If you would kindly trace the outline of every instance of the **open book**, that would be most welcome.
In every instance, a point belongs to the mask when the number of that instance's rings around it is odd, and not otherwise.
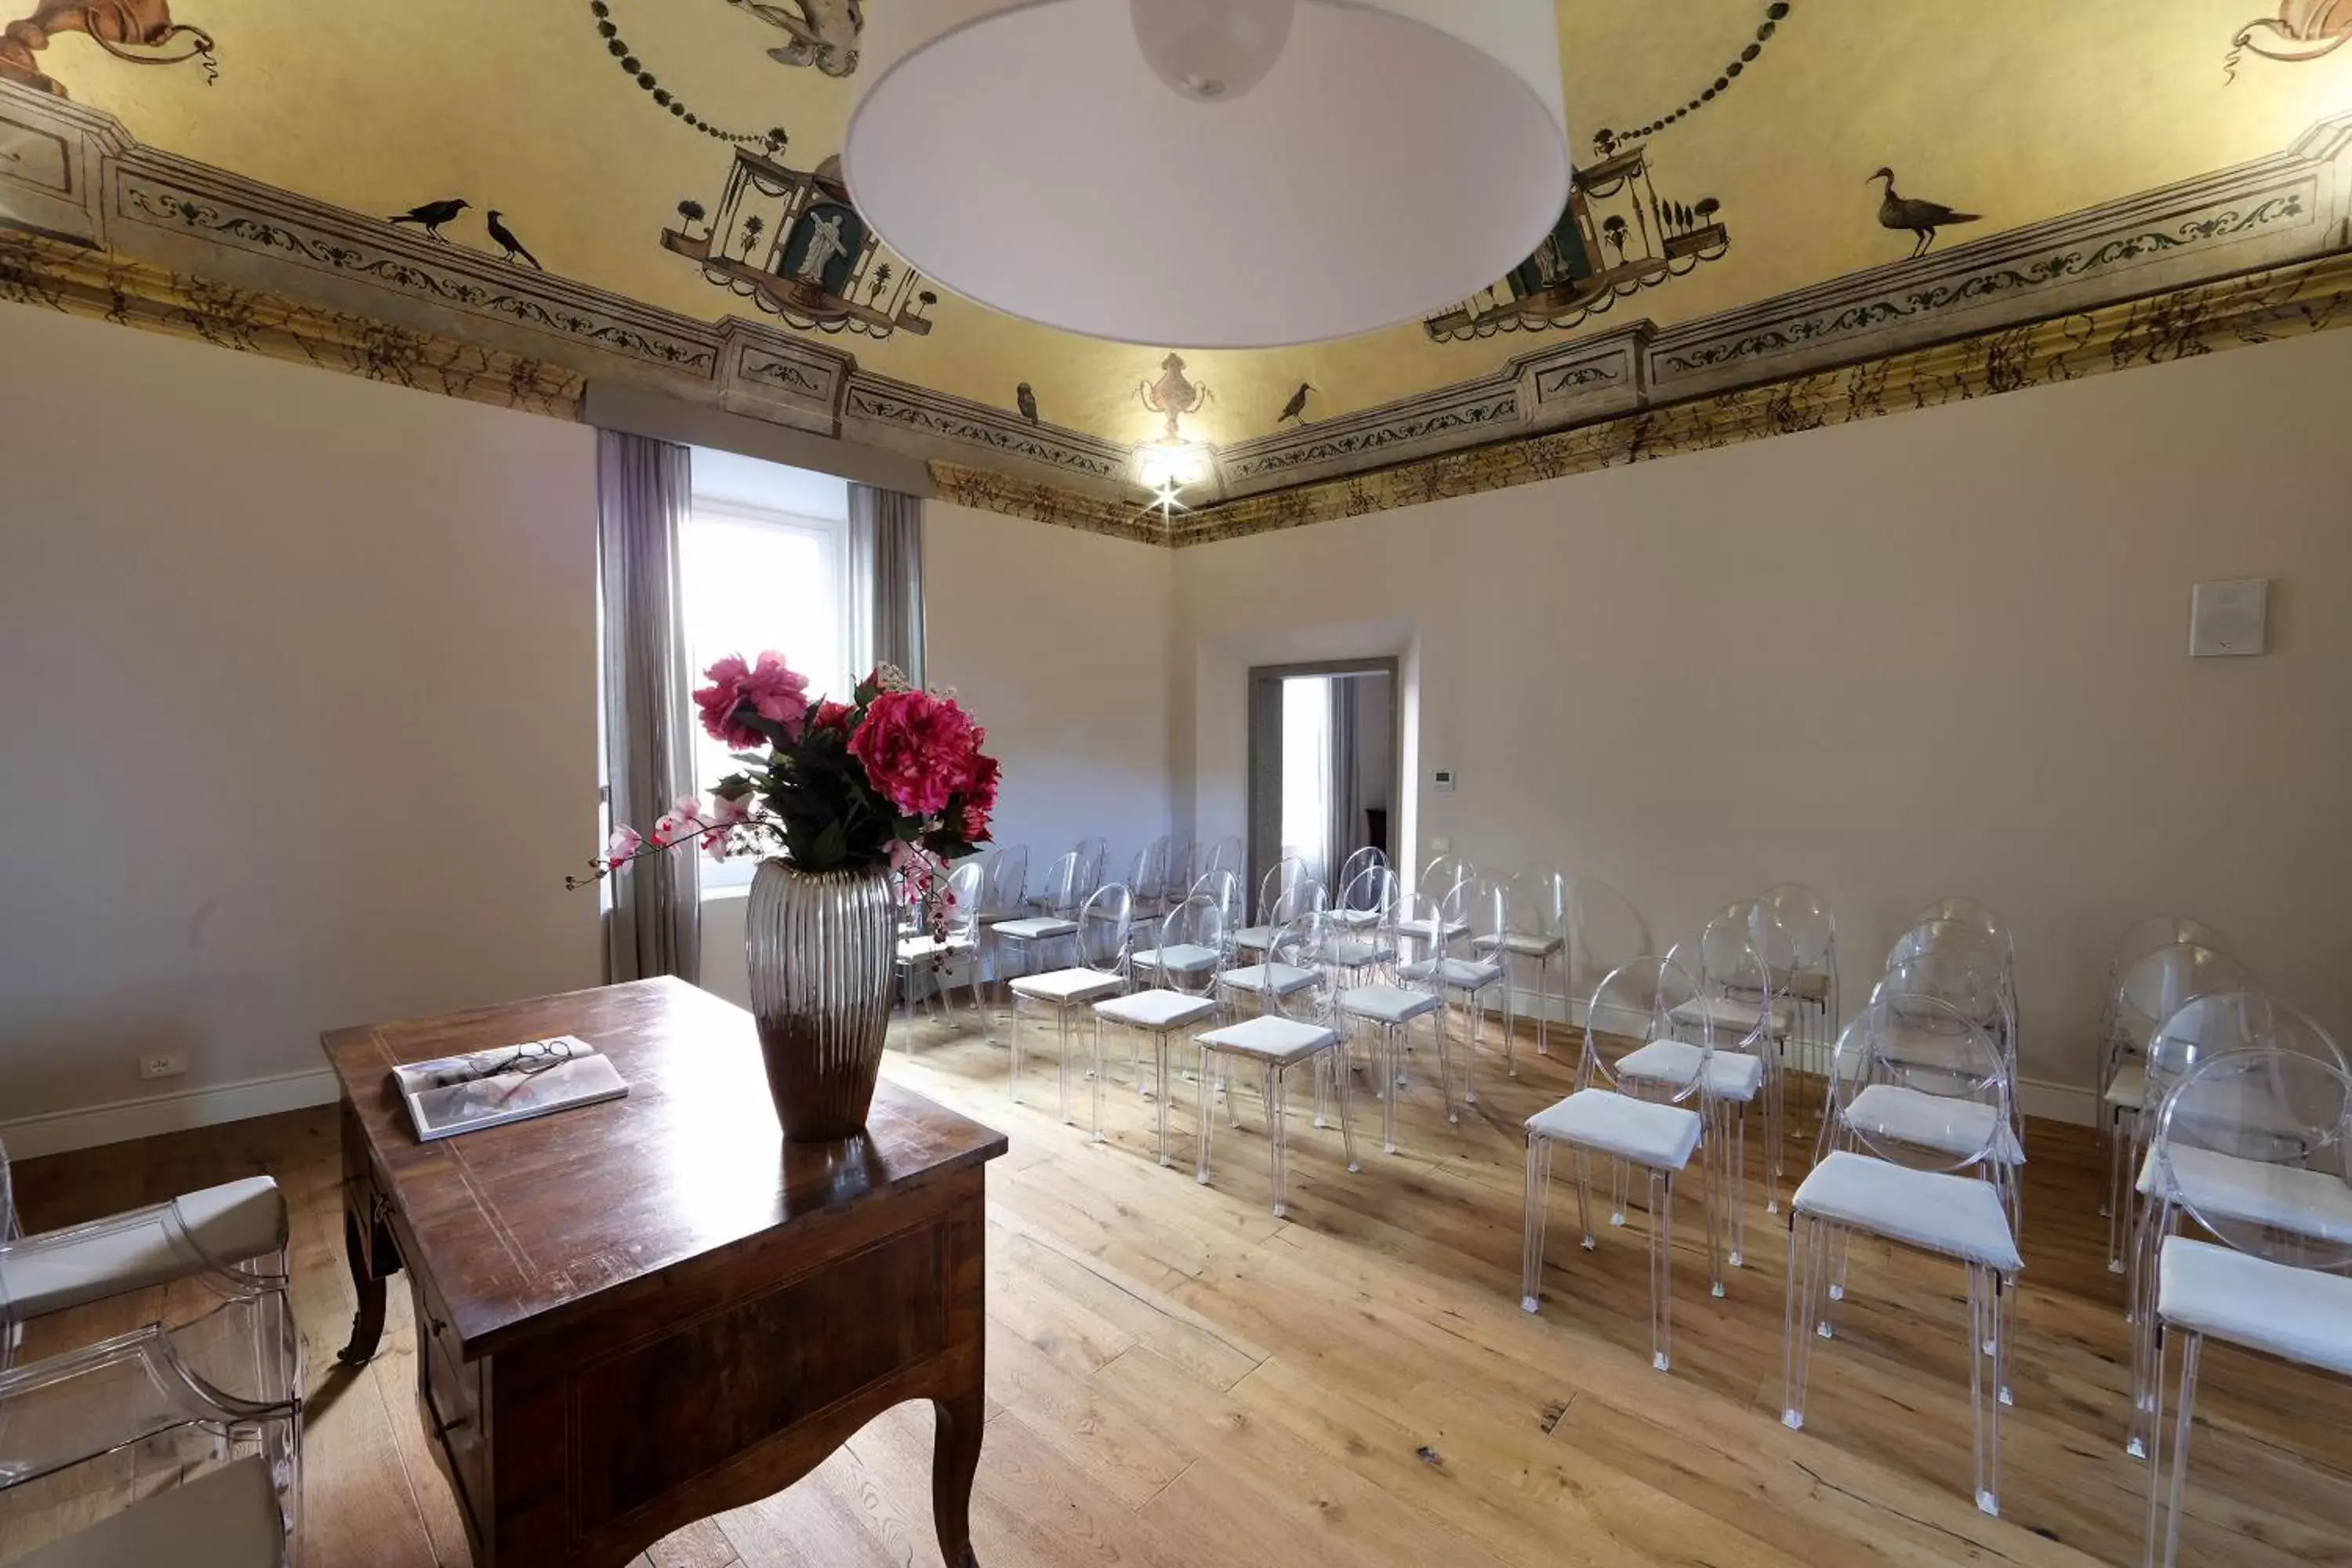
[[[562,1037],[395,1067],[393,1075],[406,1102],[420,1141],[431,1141],[623,1097],[628,1088],[609,1058],[575,1036]]]

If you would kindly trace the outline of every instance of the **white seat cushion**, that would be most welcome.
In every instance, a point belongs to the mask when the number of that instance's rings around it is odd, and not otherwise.
[[[1794,1211],[2008,1273],[2017,1271],[2022,1265],[2000,1195],[1990,1183],[1969,1176],[1914,1169],[1846,1151],[1827,1154],[1800,1186],[1793,1201]]]
[[[1679,1040],[1652,1041],[1622,1058],[1615,1067],[1619,1078],[1680,1087],[1688,1086],[1698,1068],[1700,1047]],[[1761,1058],[1737,1052],[1717,1051],[1708,1054],[1706,1091],[1716,1098],[1737,1103],[1752,1102],[1763,1080],[1765,1065]]]
[[[1214,1015],[1218,1005],[1211,998],[1168,990],[1155,989],[1097,1002],[1093,1009],[1101,1017],[1154,1031],[1163,1031],[1187,1026]]]
[[[1332,1030],[1273,1015],[1266,1015],[1197,1037],[1202,1046],[1277,1063],[1296,1061],[1334,1046],[1338,1037]]]
[[[2176,1236],[2164,1239],[2159,1262],[2158,1314],[2162,1322],[2339,1373],[2352,1375],[2352,1278],[2292,1267],[2226,1247]]]
[[[168,1488],[77,1533],[13,1560],[12,1568],[121,1568],[130,1564],[169,1564],[173,1568],[278,1568],[286,1562],[281,1509],[265,1459],[251,1455],[180,1486]]]
[[[1400,1025],[1439,1009],[1443,1002],[1434,993],[1410,990],[1392,986],[1376,985],[1342,990],[1338,996],[1338,1007],[1347,1016],[1391,1025]]]
[[[1221,956],[1217,949],[1200,944],[1179,944],[1162,949],[1152,949],[1135,954],[1132,962],[1139,971],[1160,971],[1190,975],[1206,973],[1217,965]]]
[[[2231,1156],[2218,1152],[2174,1145],[2170,1152],[2171,1168],[2183,1202],[2198,1213],[2212,1217],[2260,1223],[2335,1242],[2352,1243],[2352,1184],[2333,1174]],[[2156,1149],[2151,1147],[2143,1163],[2137,1188],[2143,1196],[2153,1195],[2158,1170]]]
[[[1010,987],[1016,994],[1065,1005],[1091,1001],[1118,993],[1123,983],[1120,977],[1085,968],[1073,968],[1014,979]]]
[[[1332,962],[1342,967],[1360,968],[1390,962],[1397,956],[1394,945],[1377,939],[1360,937],[1342,937],[1333,942],[1330,951]]]
[[[1263,952],[1272,944],[1276,927],[1269,925],[1259,925],[1237,929],[1228,933],[1228,940],[1234,948],[1250,952]]]
[[[1991,1147],[1990,1159],[2004,1164],[2023,1164],[2024,1157],[2012,1128],[1996,1126],[1996,1109],[1982,1102],[1935,1095],[1912,1088],[1883,1083],[1866,1086],[1843,1110],[1843,1121],[1865,1136],[1884,1138],[1966,1159]]]
[[[995,923],[993,928],[999,935],[1019,940],[1047,940],[1075,934],[1078,928],[1075,921],[1052,916],[1040,916],[1003,921]]]
[[[1255,964],[1226,972],[1220,978],[1220,983],[1234,989],[1253,993],[1270,991],[1276,995],[1288,995],[1314,984],[1317,975],[1310,970],[1281,963]]]
[[[1700,1139],[1701,1120],[1696,1112],[1684,1108],[1655,1103],[1598,1089],[1582,1089],[1528,1118],[1528,1129],[1555,1142],[1618,1156],[1649,1168],[1680,1172],[1686,1165]]]
[[[187,1277],[200,1270],[203,1263],[175,1246],[161,1215],[98,1235],[79,1237],[56,1232],[23,1238],[0,1255],[0,1292],[19,1318],[36,1317]],[[182,1225],[205,1258],[224,1267],[247,1263],[278,1250],[286,1242],[287,1207],[273,1178],[258,1175],[193,1193],[173,1201]]]
[[[902,962],[914,962],[937,957],[949,957],[971,952],[976,944],[971,938],[954,936],[940,939],[927,935],[904,939],[898,943],[898,957]]]
[[[2147,1092],[2147,1073],[2144,1062],[2128,1058],[2120,1067],[2105,1092],[2105,1102],[2110,1109],[2137,1110],[2144,1108]]]
[[[1433,962],[1424,961],[1403,966],[1398,971],[1404,978],[1419,981],[1431,981],[1452,989],[1477,991],[1502,979],[1502,966],[1491,962],[1447,958]]]
[[[1675,1008],[1671,1016],[1676,1022],[1690,1023],[1710,1022],[1717,1032],[1727,1029],[1745,1034],[1757,1030],[1764,1015],[1760,1005],[1736,998],[1709,996],[1695,998]],[[1771,1010],[1773,1034],[1785,1034],[1791,1025],[1792,1006],[1785,998],[1774,998]]]
[[[1564,937],[1515,932],[1505,933],[1499,944],[1514,956],[1539,958],[1561,952],[1566,945]],[[1474,949],[1483,954],[1494,952],[1497,940],[1490,935],[1475,939]]]
[[[1381,918],[1381,911],[1375,910],[1342,909],[1332,910],[1329,916],[1335,923],[1351,929],[1360,929],[1378,924]]]

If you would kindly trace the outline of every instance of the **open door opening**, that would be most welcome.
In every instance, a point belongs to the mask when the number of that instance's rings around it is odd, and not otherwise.
[[[1248,896],[1254,920],[1266,875],[1284,858],[1297,858],[1335,902],[1344,890],[1331,884],[1351,854],[1369,846],[1393,860],[1395,806],[1401,789],[1398,739],[1399,709],[1396,660],[1256,668],[1250,675]]]

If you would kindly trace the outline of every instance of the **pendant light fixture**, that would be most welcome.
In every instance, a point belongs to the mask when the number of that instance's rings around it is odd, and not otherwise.
[[[1570,182],[1553,0],[890,0],[872,6],[842,163],[863,217],[917,269],[962,295],[1012,315],[1092,336],[1171,347],[1248,348],[1326,340],[1410,321],[1491,284],[1524,260],[1560,220]]]

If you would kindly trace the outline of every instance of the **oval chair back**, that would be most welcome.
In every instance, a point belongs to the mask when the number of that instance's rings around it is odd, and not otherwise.
[[[1131,891],[1124,884],[1113,883],[1099,888],[1088,896],[1078,912],[1074,968],[1085,968],[1105,975],[1115,975],[1124,984],[1129,977],[1132,929],[1133,900]]]
[[[1160,921],[1156,952],[1194,952],[1213,955],[1199,963],[1172,967],[1161,965],[1147,977],[1155,987],[1192,996],[1215,997],[1218,981],[1229,954],[1226,936],[1230,924],[1227,906],[1214,896],[1196,894],[1184,900]]]
[[[1840,1081],[1854,1081],[1860,1090],[1838,1103],[1832,1142],[1908,1169],[1951,1173],[1975,1171],[2001,1157],[2013,1135],[2011,1071],[1995,1040],[1958,1007],[1938,996],[1898,992],[1882,984],[1858,1016],[1843,1032],[1836,1047]],[[1902,1092],[1901,1116],[1860,1118],[1851,1113],[1874,1086]],[[1922,1031],[1936,1036],[1944,1047],[1933,1064],[1924,1061],[1916,1041]]]
[[[1604,1037],[1629,1042],[1623,1055],[1656,1041],[1678,1041],[1696,1048],[1693,1070],[1646,1093],[1641,1097],[1680,1104],[1696,1096],[1706,1082],[1715,1034],[1704,1013],[1694,1007],[1700,995],[1697,981],[1673,958],[1644,955],[1627,962],[1603,977],[1590,999],[1576,1088],[1620,1088],[1609,1057],[1601,1047]]]
[[[1024,844],[1001,847],[988,858],[983,881],[982,913],[985,915],[1011,918],[1022,912],[1026,889],[1028,849]]]
[[[1079,857],[1076,851],[1063,853],[1046,867],[1040,879],[1034,900],[1051,914],[1062,918],[1074,918],[1087,893],[1078,888]]]

